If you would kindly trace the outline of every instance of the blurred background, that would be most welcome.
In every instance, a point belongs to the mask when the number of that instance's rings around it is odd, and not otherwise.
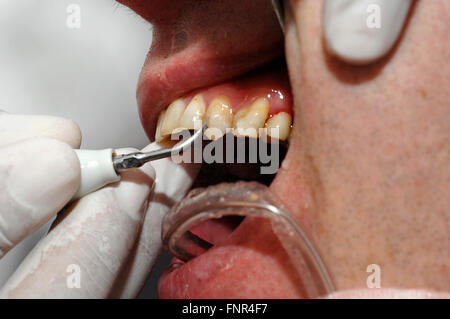
[[[135,96],[136,87],[139,73],[151,43],[152,35],[151,26],[126,7],[119,5],[113,0],[0,0],[0,109],[13,113],[42,114],[59,116],[76,120],[83,134],[82,148],[98,149],[112,147],[132,147],[141,148],[149,143],[140,124]],[[0,288],[5,282],[21,261],[37,242],[47,232],[51,222],[49,222],[8,253],[0,262]],[[156,298],[156,283],[161,271],[168,263],[169,256],[165,253],[148,281],[140,297],[145,298]],[[79,26],[74,18],[77,13],[79,8]]]

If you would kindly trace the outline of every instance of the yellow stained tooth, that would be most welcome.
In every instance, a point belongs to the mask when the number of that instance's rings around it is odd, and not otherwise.
[[[179,127],[179,123],[181,116],[182,116],[185,109],[185,104],[183,100],[181,99],[177,99],[170,104],[166,111],[163,123],[162,124],[161,131],[161,135],[163,138],[168,135],[171,135],[173,130]]]
[[[159,142],[163,140],[163,138],[161,134],[162,125],[164,121],[166,111],[164,109],[160,114],[158,119],[157,124],[155,135],[155,138],[156,142]]]
[[[188,128],[183,127],[179,127],[175,129],[173,129],[171,134],[174,135],[172,134],[177,134],[185,130],[188,130]]]
[[[238,111],[234,118],[234,134],[240,136],[258,137],[258,132],[259,128],[263,128],[269,113],[269,103],[266,98],[262,97],[253,102],[251,105],[245,108]]]
[[[285,112],[281,112],[268,119],[266,123],[267,135],[280,140],[286,140],[290,134],[292,118],[290,114]]]
[[[180,120],[179,125],[184,128],[191,129],[196,129],[199,127],[194,124],[199,122],[202,123],[204,119],[206,110],[206,106],[202,96],[198,94],[198,95],[194,96],[186,108]]]
[[[219,130],[206,130],[205,135],[210,139],[217,139],[224,135],[227,128],[231,128],[233,123],[233,114],[229,99],[224,96],[219,96],[212,101],[209,105],[207,110],[206,117],[208,120],[207,128],[216,128]],[[219,136],[219,131],[221,133]]]

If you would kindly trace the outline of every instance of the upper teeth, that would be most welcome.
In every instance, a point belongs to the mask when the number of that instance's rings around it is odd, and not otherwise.
[[[208,138],[213,139],[217,139],[226,133],[226,129],[232,127],[233,119],[233,114],[231,106],[229,100],[225,96],[221,96],[214,99],[209,105],[206,116],[208,119],[208,128],[216,128],[221,131],[221,136],[214,136],[210,135],[211,130],[205,132]]]
[[[191,129],[195,129],[196,127],[194,124],[198,121],[203,122],[205,116],[206,108],[205,103],[201,95],[196,95],[187,106],[180,120],[179,124],[182,128]]]
[[[162,141],[163,139],[161,132],[163,121],[164,123],[165,115],[166,111],[164,109],[160,114],[158,119],[157,126],[155,134],[155,140],[158,142]]]
[[[175,129],[179,128],[179,121],[185,109],[185,105],[182,99],[177,99],[169,105],[162,120],[160,132],[162,137],[164,137],[172,134]]]
[[[178,99],[171,103],[167,109],[161,112],[158,121],[155,136],[157,142],[161,141],[172,134],[185,129],[198,129],[198,121],[203,121],[208,118],[208,129],[204,134],[211,139],[217,139],[227,132],[232,131],[234,135],[241,136],[258,137],[261,129],[266,128],[269,136],[282,140],[286,140],[289,137],[292,119],[290,114],[285,112],[281,112],[269,118],[269,101],[263,97],[257,99],[250,105],[239,110],[234,116],[229,99],[225,96],[221,96],[214,98],[206,110],[206,105],[202,95],[198,94],[192,98],[187,107],[182,99]]]
[[[267,120],[266,124],[267,131],[267,135],[281,140],[285,140],[289,137],[291,128],[291,121],[292,119],[290,114],[285,112],[280,112]],[[277,127],[279,129],[273,129]]]
[[[263,128],[266,120],[269,114],[269,104],[267,98],[259,98],[249,106],[242,109],[237,112],[234,118],[234,125],[235,131],[233,132],[237,135],[254,137],[258,137],[259,128]]]

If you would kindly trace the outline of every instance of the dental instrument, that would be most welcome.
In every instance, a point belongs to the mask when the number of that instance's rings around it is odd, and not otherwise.
[[[116,155],[115,149],[93,150],[75,150],[80,162],[81,172],[81,177],[79,189],[71,200],[78,199],[106,185],[116,182],[120,180],[120,173],[125,172],[131,169],[138,168],[148,162],[173,156],[180,154],[190,149],[199,139],[201,140],[207,124],[206,120],[200,129],[196,130],[192,136],[171,148],[154,150],[149,152],[137,152],[121,155]]]
[[[284,19],[285,21],[284,12],[283,1],[277,0],[271,0],[272,5],[277,18],[283,33],[285,32],[285,24]]]

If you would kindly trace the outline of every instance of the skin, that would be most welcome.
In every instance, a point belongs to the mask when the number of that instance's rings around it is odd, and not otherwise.
[[[324,53],[321,37],[321,1],[292,1],[294,20],[289,23],[286,39],[288,61],[296,108],[294,136],[287,160],[292,162],[290,168],[279,174],[275,190],[293,209],[299,205],[283,190],[294,182],[305,190],[305,207],[299,214],[309,221],[312,234],[323,256],[338,289],[363,288],[367,277],[366,268],[368,264],[379,264],[382,270],[382,283],[383,287],[428,288],[445,291],[450,290],[450,257],[448,253],[450,246],[450,198],[447,193],[450,188],[450,112],[449,103],[450,67],[445,63],[450,57],[448,29],[449,4],[445,1],[419,1],[414,8],[400,43],[390,56],[376,64],[365,68],[355,68],[341,63]],[[430,49],[434,56],[430,60]]]
[[[446,0],[424,0],[416,2],[399,42],[391,54],[376,64],[364,67],[351,67],[328,55],[323,46],[321,19],[322,1],[312,0],[291,1],[292,15],[287,21],[285,39],[286,55],[294,100],[295,119],[288,154],[271,188],[288,206],[297,222],[302,224],[322,256],[337,290],[366,288],[367,265],[376,264],[381,267],[382,287],[389,287],[450,291],[450,224],[450,165],[450,111],[449,104],[450,66],[442,61],[449,61],[450,49],[448,33],[450,6]],[[272,297],[292,298],[305,296],[294,269],[270,228],[262,221],[246,220],[225,242],[183,266],[173,269],[163,277],[159,292],[162,297]],[[183,52],[189,56],[201,55],[209,63],[211,72],[224,57],[216,54],[225,52],[234,57],[247,54],[254,48],[252,60],[258,64],[271,57],[266,48],[277,47],[282,33],[274,34],[274,20],[265,23],[269,36],[262,42],[252,38],[251,23],[238,34],[225,18],[221,26],[235,35],[217,43],[223,50],[214,50],[210,44],[212,33],[187,25],[185,31],[194,33],[176,50],[160,47],[158,40],[171,32],[174,21],[183,8],[195,17],[207,17],[205,30],[225,12],[228,1],[223,1],[205,11],[203,6],[193,7],[181,0],[172,6],[162,1],[122,1],[155,25],[155,43],[141,75],[141,84],[148,81],[157,67],[181,59],[179,53]],[[167,87],[172,82],[178,84],[155,99],[153,114],[157,114],[173,98],[186,91],[212,84],[197,78],[172,80],[170,71],[158,88]],[[233,72],[219,73],[211,82],[227,79],[256,65],[246,61],[234,65]],[[137,97],[141,104],[148,100],[140,84]],[[254,16],[267,14],[268,7],[255,7]],[[241,52],[229,43],[242,43]],[[181,283],[190,288],[179,291]]]

